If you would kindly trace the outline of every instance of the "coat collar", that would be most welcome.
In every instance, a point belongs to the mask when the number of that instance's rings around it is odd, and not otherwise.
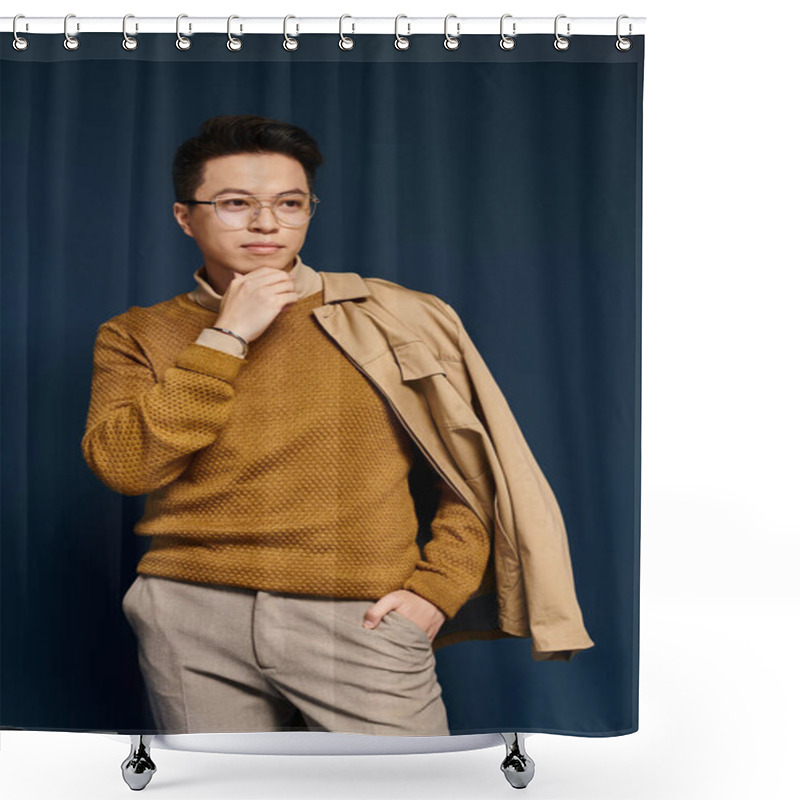
[[[299,253],[290,272],[294,279],[300,299],[323,290],[323,305],[331,304],[347,300],[364,298],[371,293],[362,277],[355,273],[338,273],[320,272],[302,262]],[[206,279],[205,269],[202,265],[192,274],[197,285],[189,294],[190,299],[207,309],[218,311],[222,297]]]
[[[329,304],[349,300],[366,298],[371,293],[364,279],[356,273],[344,273],[323,272],[319,273],[323,283],[323,304]]]

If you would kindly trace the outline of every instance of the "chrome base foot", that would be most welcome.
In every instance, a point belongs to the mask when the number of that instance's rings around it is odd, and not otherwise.
[[[150,744],[155,735],[147,735],[131,734],[131,750],[129,755],[121,765],[123,779],[132,790],[143,790],[148,784],[157,768],[150,756]]]
[[[501,733],[505,743],[507,754],[500,767],[510,785],[515,788],[522,789],[528,785],[534,776],[535,764],[525,751],[523,737],[516,733]]]

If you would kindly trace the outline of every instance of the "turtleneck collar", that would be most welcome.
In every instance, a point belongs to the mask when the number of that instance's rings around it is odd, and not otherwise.
[[[303,263],[298,253],[295,263],[290,272],[294,280],[299,300],[323,289],[322,279],[319,273],[311,267]],[[205,269],[202,265],[193,273],[193,277],[197,284],[196,288],[188,293],[190,298],[199,305],[218,312],[222,298],[205,278]]]

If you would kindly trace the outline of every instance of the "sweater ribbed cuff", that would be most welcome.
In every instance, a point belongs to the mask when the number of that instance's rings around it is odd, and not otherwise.
[[[177,367],[209,375],[230,382],[235,379],[246,360],[222,351],[196,343],[191,343],[178,356],[175,363]]]
[[[417,569],[405,582],[402,588],[419,595],[435,605],[446,615],[448,619],[452,619],[469,598],[469,594],[465,595],[462,587],[438,573]]]
[[[209,328],[205,328],[198,336],[194,343],[199,344],[234,355],[240,358],[244,358],[242,353],[243,347],[241,343],[234,337],[229,334]]]

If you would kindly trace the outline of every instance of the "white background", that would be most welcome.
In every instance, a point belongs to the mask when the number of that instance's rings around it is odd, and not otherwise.
[[[588,738],[533,734],[526,744],[536,763],[536,776],[525,792],[538,798],[640,800],[768,797],[772,800],[797,797],[798,703],[798,498],[798,276],[797,35],[799,16],[796,4],[759,3],[746,16],[744,4],[632,1],[498,6],[485,0],[391,4],[383,0],[335,2],[202,2],[83,0],[82,4],[31,0],[2,10],[3,16],[172,16],[381,16],[538,16],[647,17],[644,100],[643,351],[640,731],[624,737]],[[400,756],[251,756],[152,751],[159,769],[145,793],[162,798],[438,798],[501,798],[514,793],[499,770],[503,746],[473,752]],[[103,798],[131,796],[118,768],[129,748],[102,735],[3,731],[0,746],[0,793],[5,798]],[[10,34],[3,33],[0,46],[10,48]]]

